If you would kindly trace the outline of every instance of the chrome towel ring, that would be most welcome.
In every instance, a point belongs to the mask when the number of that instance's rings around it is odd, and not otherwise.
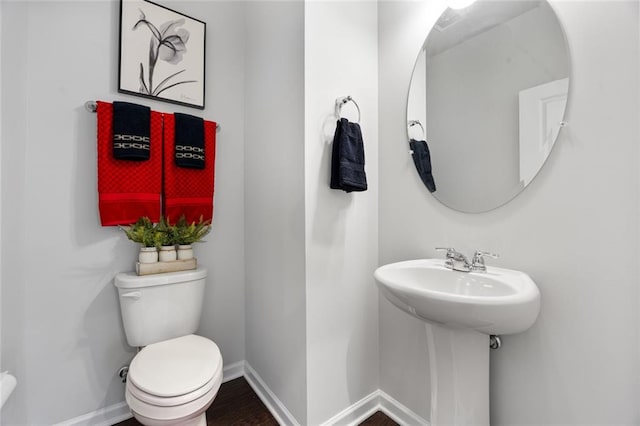
[[[359,107],[355,100],[350,96],[343,96],[345,97],[340,97],[336,99],[335,104],[335,115],[339,120],[341,117],[341,110],[343,105],[349,102],[352,102],[355,106],[357,110],[358,114],[358,118],[356,122],[357,123],[359,123],[361,118],[361,112]]]

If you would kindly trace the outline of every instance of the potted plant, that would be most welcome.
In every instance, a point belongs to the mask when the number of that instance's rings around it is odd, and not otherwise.
[[[193,258],[193,254],[192,243],[201,242],[204,237],[211,231],[211,226],[209,221],[204,221],[201,215],[199,222],[195,222],[188,223],[184,215],[182,215],[174,226],[174,234],[175,242],[178,246],[178,250],[177,254],[179,260],[184,260]]]
[[[158,252],[156,246],[156,234],[154,225],[148,217],[141,217],[133,224],[129,226],[122,226],[121,228],[125,233],[129,240],[141,244],[140,253],[139,251],[138,259],[140,263],[154,263],[158,261]]]
[[[155,240],[156,246],[159,250],[159,260],[163,262],[170,261],[175,261],[177,258],[175,247],[176,243],[176,229],[174,226],[170,225],[168,219],[161,217],[159,222],[155,227]]]

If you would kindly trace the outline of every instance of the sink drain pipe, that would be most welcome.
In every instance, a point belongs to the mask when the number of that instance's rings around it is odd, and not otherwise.
[[[490,335],[490,349],[499,349],[501,346],[502,345],[500,336],[496,335]]]

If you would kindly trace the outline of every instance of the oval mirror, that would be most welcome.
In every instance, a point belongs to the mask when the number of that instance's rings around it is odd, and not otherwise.
[[[410,150],[419,175],[426,187],[440,202],[459,211],[476,213],[490,210],[506,203],[522,191],[534,178],[551,152],[563,122],[569,89],[569,52],[563,30],[554,12],[546,1],[480,0],[463,9],[446,9],[430,32],[418,55],[409,90],[407,112],[407,122]]]

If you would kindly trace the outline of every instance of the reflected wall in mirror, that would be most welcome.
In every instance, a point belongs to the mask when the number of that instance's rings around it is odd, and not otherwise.
[[[417,58],[409,90],[407,112],[407,125],[413,159],[419,174],[428,190],[442,203],[456,210],[473,213],[488,211],[504,204],[521,192],[534,178],[548,157],[563,123],[569,89],[569,51],[563,30],[553,10],[546,1],[480,0],[465,9],[446,9],[430,32]]]

